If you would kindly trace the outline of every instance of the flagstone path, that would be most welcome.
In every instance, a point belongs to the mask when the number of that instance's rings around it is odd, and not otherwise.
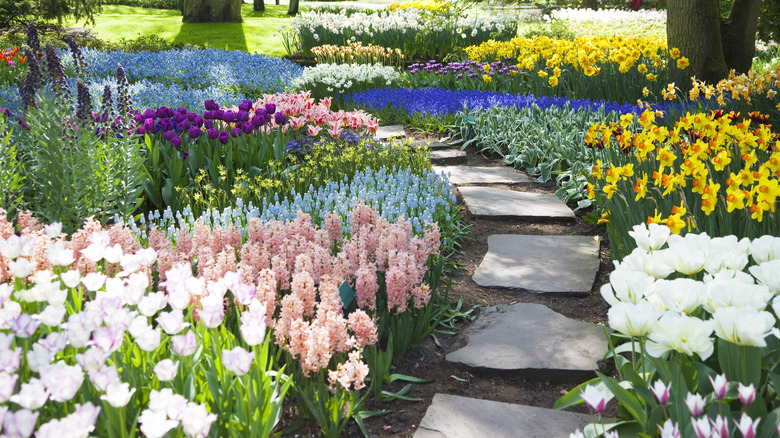
[[[573,386],[593,376],[608,348],[602,326],[565,317],[542,304],[516,303],[480,309],[478,318],[460,334],[445,359],[469,372],[512,373],[526,380],[571,382]],[[497,234],[487,237],[488,251],[471,278],[479,285],[548,294],[589,294],[599,268],[599,242],[592,236]],[[481,166],[451,165],[466,162],[465,152],[437,144],[429,152],[436,171],[455,184],[469,212],[478,220],[504,220],[540,222],[574,220],[576,216],[568,206],[553,195],[540,193],[526,174],[505,166]],[[437,393],[415,433],[414,438],[519,437],[568,437],[571,432],[587,423],[591,418],[584,414]],[[488,184],[506,186],[507,188],[483,187]],[[483,394],[488,400],[492,394]]]

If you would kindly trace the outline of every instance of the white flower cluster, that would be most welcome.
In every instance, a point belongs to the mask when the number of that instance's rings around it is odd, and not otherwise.
[[[315,10],[300,14],[291,21],[294,30],[307,29],[314,34],[316,28],[323,28],[332,33],[337,34],[352,32],[358,35],[366,34],[372,36],[378,33],[408,29],[413,30],[421,30],[435,32],[453,28],[477,29],[503,31],[507,23],[514,20],[510,17],[492,15],[484,11],[476,10],[449,20],[426,20],[424,16],[418,9],[411,9],[393,11],[385,10],[373,14],[357,13],[350,15]]]
[[[670,235],[669,227],[655,224],[635,226],[630,234],[639,246],[621,262],[616,262],[616,269],[610,275],[610,283],[602,287],[601,294],[611,306],[608,314],[610,327],[626,335],[637,337],[647,336],[646,348],[649,354],[657,357],[668,351],[675,351],[687,355],[698,354],[703,361],[714,352],[712,334],[731,343],[744,346],[766,347],[765,338],[771,334],[780,335],[775,317],[780,311],[780,300],[772,299],[780,293],[780,237],[764,236],[751,241],[747,238],[739,240],[734,236],[712,238],[705,234]],[[694,280],[689,276],[697,276],[703,280]],[[748,268],[751,257],[754,263]],[[770,306],[775,314],[767,311]]]
[[[320,64],[314,67],[307,67],[301,76],[293,82],[293,88],[298,89],[309,89],[319,86],[323,86],[330,92],[342,94],[351,91],[355,91],[368,88],[392,86],[400,77],[400,73],[392,67],[379,64]]]
[[[590,9],[572,9],[560,9],[552,11],[549,16],[545,16],[546,21],[561,20],[575,36],[617,35],[635,37],[666,36],[666,10],[646,10],[634,11],[611,9],[594,10]]]
[[[558,19],[572,23],[577,22],[602,22],[612,24],[630,22],[644,22],[653,21],[665,25],[667,17],[666,10],[640,10],[636,11],[613,9],[604,9],[596,10],[587,8],[583,9],[567,8],[553,10],[550,14],[552,19]]]

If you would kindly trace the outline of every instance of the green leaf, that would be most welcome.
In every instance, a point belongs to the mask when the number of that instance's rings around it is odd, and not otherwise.
[[[589,385],[593,386],[598,384],[601,382],[600,378],[594,378],[575,387],[566,394],[558,399],[553,406],[553,409],[557,409],[560,410],[583,403],[584,401],[581,396],[581,392],[584,391],[585,387]]]
[[[645,427],[647,419],[645,418],[642,404],[637,397],[621,386],[620,382],[597,371],[596,373],[604,384],[609,390],[618,400],[619,403],[630,413],[632,417],[638,421],[643,428]]]

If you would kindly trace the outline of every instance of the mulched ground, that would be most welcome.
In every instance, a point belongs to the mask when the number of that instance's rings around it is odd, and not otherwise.
[[[471,239],[462,242],[461,251],[452,258],[460,267],[447,273],[453,281],[448,298],[453,304],[462,298],[464,305],[463,310],[474,308],[474,314],[478,313],[480,307],[510,304],[519,302],[542,304],[570,318],[593,323],[606,323],[608,306],[597,291],[607,280],[613,268],[603,228],[589,225],[582,219],[583,211],[578,211],[575,220],[539,222],[529,221],[476,219],[467,213],[460,199],[459,205],[470,228]],[[392,437],[405,438],[413,436],[435,394],[442,393],[547,408],[551,408],[557,399],[581,381],[561,382],[525,379],[515,373],[487,373],[448,363],[444,358],[453,348],[456,336],[438,333],[439,346],[430,338],[408,352],[405,358],[395,361],[393,372],[433,380],[432,384],[414,384],[407,396],[422,398],[419,402],[400,401],[380,402],[370,399],[364,409],[374,411],[389,411],[388,415],[367,419],[366,424],[370,437]],[[470,278],[487,252],[487,237],[493,234],[577,235],[590,235],[601,240],[601,265],[590,294],[584,297],[566,297],[532,293],[526,291],[484,287],[478,285]],[[284,436],[308,437],[320,435],[316,424],[302,418],[295,407],[288,407],[279,430],[296,423],[301,427]],[[468,161],[466,165],[495,166],[503,165],[499,158],[485,158],[473,149],[467,149]],[[506,189],[554,193],[554,184],[524,184],[520,185],[492,185]],[[343,436],[358,437],[362,435],[353,421],[347,428]],[[405,383],[397,382],[385,388],[391,391],[398,391]],[[459,323],[461,329],[467,327],[470,322],[464,320]],[[588,413],[582,405],[571,410]],[[617,415],[613,407],[607,413],[608,417]]]

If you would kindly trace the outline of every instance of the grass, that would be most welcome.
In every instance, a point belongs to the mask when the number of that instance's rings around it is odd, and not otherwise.
[[[103,12],[95,18],[95,26],[88,25],[84,27],[94,30],[99,38],[115,42],[123,38],[129,39],[149,35],[156,35],[170,42],[187,43],[231,50],[240,50],[278,56],[282,56],[286,54],[282,46],[281,40],[276,34],[279,28],[289,23],[289,18],[286,14],[288,5],[277,5],[267,2],[265,12],[255,12],[251,4],[243,4],[242,9],[243,23],[182,23],[181,12],[177,10],[151,9],[136,7],[112,5],[103,6]],[[65,26],[83,26],[83,24],[70,21]]]

